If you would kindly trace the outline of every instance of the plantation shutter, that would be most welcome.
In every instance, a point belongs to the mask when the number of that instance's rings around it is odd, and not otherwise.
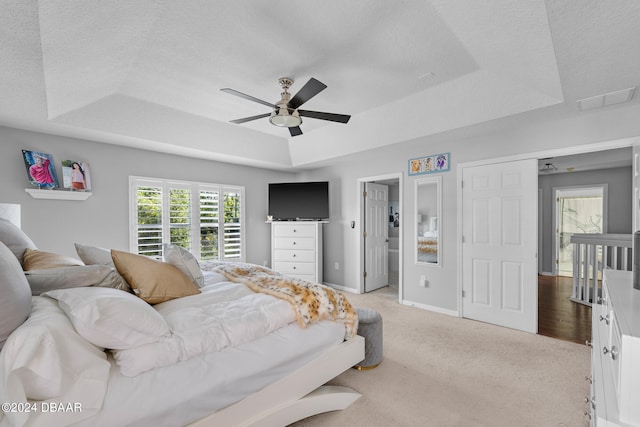
[[[213,259],[219,259],[219,190],[215,187],[203,187],[200,191],[200,258],[204,260]]]
[[[131,252],[156,258],[162,258],[162,243],[170,243],[178,245],[190,251],[196,258],[204,260],[229,260],[244,261],[243,201],[244,187],[226,186],[180,181],[172,181],[148,178],[130,177],[131,217]]]
[[[135,250],[138,254],[155,257],[161,256],[163,239],[162,240],[163,231],[162,184],[155,182],[140,182],[136,188],[136,211],[137,213],[135,231],[137,245]]]
[[[169,242],[191,251],[191,190],[190,186],[181,185],[170,183],[168,191],[168,216],[169,220],[167,224],[168,228]]]
[[[224,188],[224,259],[238,259],[242,257],[241,248],[241,234],[242,229],[241,218],[241,195],[232,189]]]

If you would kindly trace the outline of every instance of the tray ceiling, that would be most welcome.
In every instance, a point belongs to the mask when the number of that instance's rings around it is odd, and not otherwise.
[[[640,77],[640,27],[634,21],[640,14],[640,3],[629,0],[605,4],[595,0],[513,2],[505,0],[487,2],[434,0],[376,1],[271,2],[190,0],[186,1],[101,1],[7,0],[0,7],[0,124],[165,152],[282,169],[308,166],[347,154],[563,104],[573,112],[576,100],[637,85]],[[287,130],[270,125],[267,118],[236,126],[228,120],[270,112],[269,108],[219,91],[226,86],[271,102],[280,98],[279,76],[294,78],[293,94],[312,76],[329,87],[304,105],[305,109],[353,115],[346,125],[305,118],[301,127],[305,135],[291,138]]]

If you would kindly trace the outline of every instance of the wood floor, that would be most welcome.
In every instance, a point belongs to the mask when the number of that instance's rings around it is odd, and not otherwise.
[[[568,277],[538,276],[538,334],[564,340],[584,344],[587,340],[591,341],[591,307],[570,301],[572,290],[572,279]]]

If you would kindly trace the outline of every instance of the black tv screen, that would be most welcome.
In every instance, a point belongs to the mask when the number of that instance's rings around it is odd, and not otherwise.
[[[269,183],[269,200],[268,215],[278,221],[307,220],[329,220],[329,205],[328,182],[297,182],[295,183]]]

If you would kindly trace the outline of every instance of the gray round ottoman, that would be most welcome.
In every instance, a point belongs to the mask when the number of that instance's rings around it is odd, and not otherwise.
[[[382,316],[375,310],[368,308],[355,308],[359,319],[358,333],[357,334],[365,338],[365,359],[354,367],[359,370],[373,369],[381,363],[383,356],[383,329]]]

